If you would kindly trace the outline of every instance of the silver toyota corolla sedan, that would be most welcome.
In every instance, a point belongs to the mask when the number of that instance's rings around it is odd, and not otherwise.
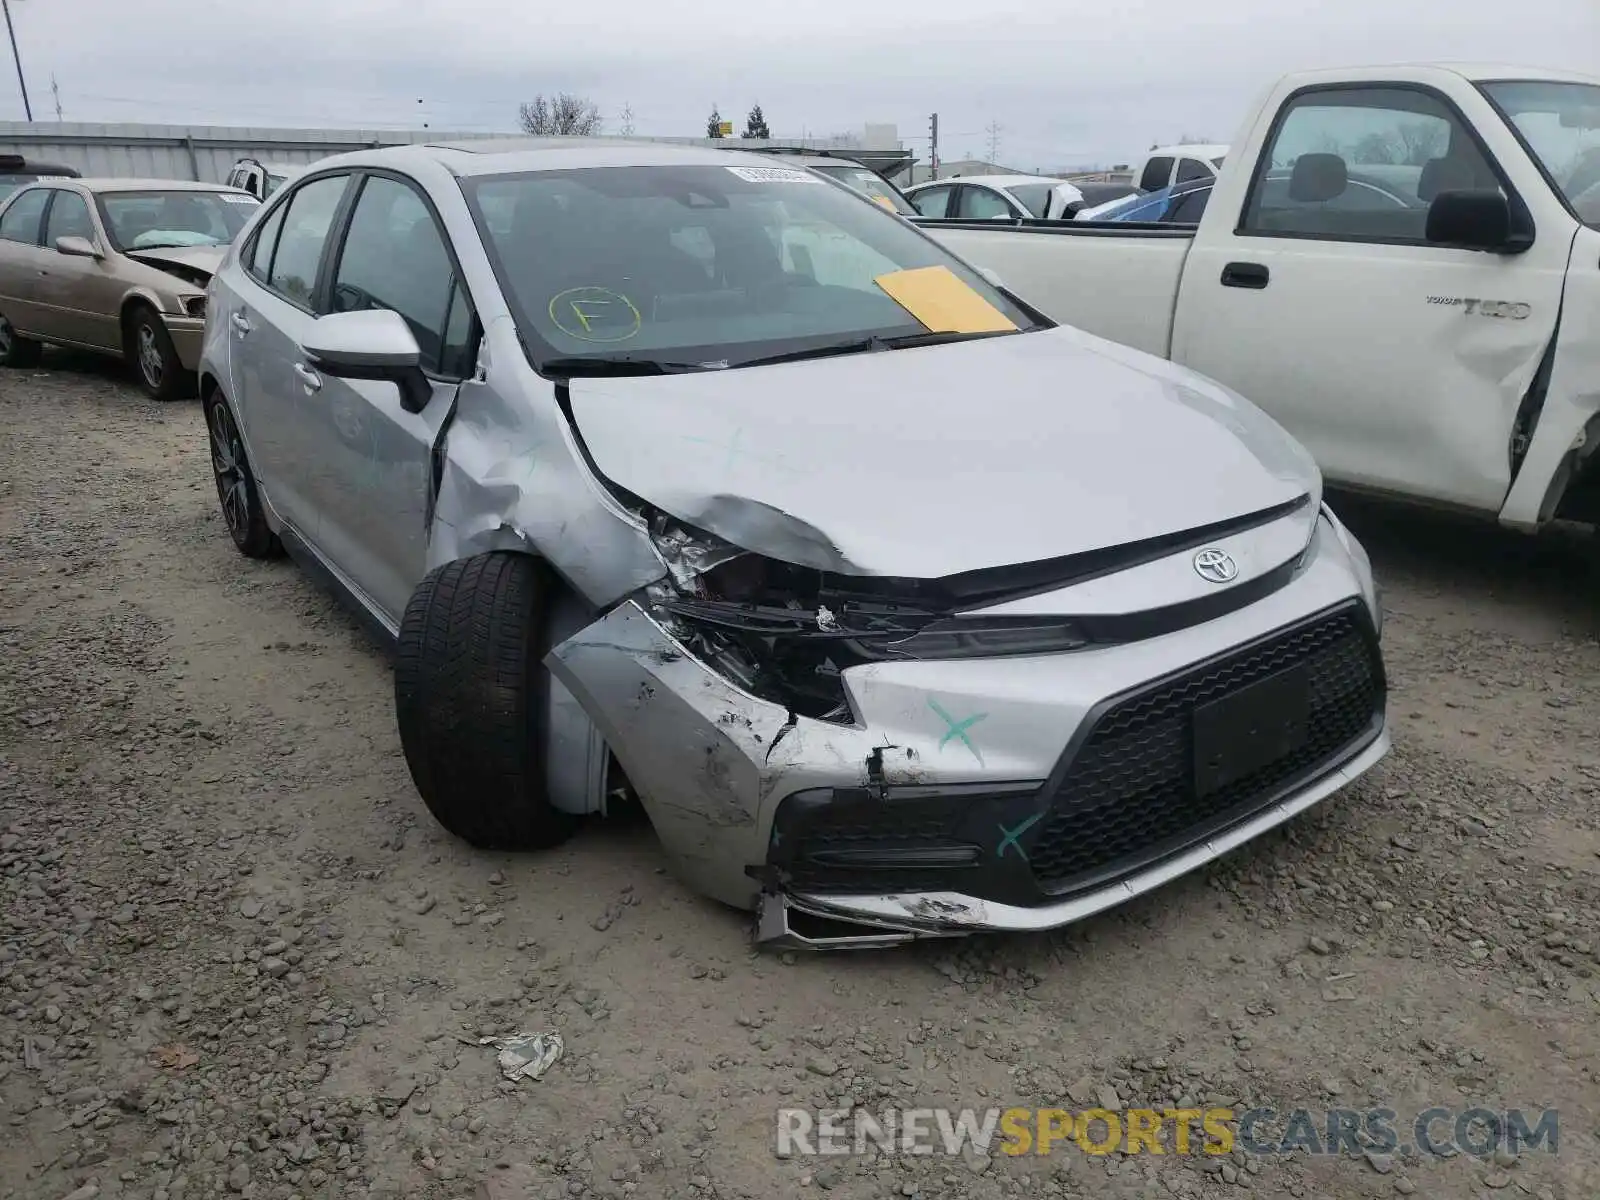
[[[273,196],[229,252],[210,290],[201,384],[222,512],[241,552],[262,558],[286,548],[396,643],[396,708],[404,751],[421,796],[442,825],[480,847],[549,846],[622,797],[637,796],[681,876],[711,897],[759,911],[759,936],[820,945],[868,945],[927,935],[1055,927],[1143,893],[1329,797],[1387,752],[1379,609],[1367,556],[1322,502],[1320,474],[1301,447],[1241,397],[1182,368],[1052,323],[897,217],[833,181],[747,152],[545,139],[396,148],[327,159]]]

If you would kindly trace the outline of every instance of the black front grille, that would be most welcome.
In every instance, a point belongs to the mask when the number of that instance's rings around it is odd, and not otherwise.
[[[1375,639],[1362,609],[1352,605],[1116,702],[1098,717],[1069,760],[1028,856],[1040,889],[1056,896],[1089,888],[1131,871],[1273,802],[1285,788],[1319,773],[1374,732],[1384,706],[1385,682]],[[1308,737],[1295,751],[1208,794],[1196,794],[1191,717],[1195,708],[1292,667],[1305,669],[1311,692]]]

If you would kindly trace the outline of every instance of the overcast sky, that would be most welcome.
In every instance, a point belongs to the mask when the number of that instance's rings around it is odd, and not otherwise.
[[[54,119],[53,73],[66,120],[268,126],[417,126],[470,131],[514,128],[517,103],[542,90],[572,90],[597,102],[615,133],[628,105],[638,134],[700,136],[712,104],[740,124],[751,103],[760,102],[775,136],[827,136],[874,122],[895,123],[905,144],[925,157],[928,113],[940,113],[942,158],[988,155],[990,123],[999,123],[999,160],[1023,169],[1124,162],[1151,144],[1187,134],[1228,141],[1255,95],[1281,72],[1308,67],[1428,59],[1510,62],[1600,72],[1600,0],[1334,0],[1309,13],[1281,0],[1111,0],[1083,5],[1033,0],[815,0],[780,4],[749,0],[703,0],[689,7],[652,0],[588,0],[566,6],[474,0],[269,0],[221,5],[190,0],[10,0],[36,118]],[[8,63],[0,79],[0,119],[22,119],[21,97]]]

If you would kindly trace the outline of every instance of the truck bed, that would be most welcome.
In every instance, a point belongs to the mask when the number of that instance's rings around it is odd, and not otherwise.
[[[959,221],[923,218],[912,221],[971,265],[994,271],[1007,289],[1057,321],[1163,357],[1169,356],[1174,314],[1182,270],[1195,233],[1193,227],[1125,222]]]

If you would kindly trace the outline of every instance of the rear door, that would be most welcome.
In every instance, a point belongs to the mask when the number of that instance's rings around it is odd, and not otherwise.
[[[405,411],[395,384],[320,376],[316,403],[307,407],[306,500],[317,511],[319,544],[347,579],[396,627],[412,591],[425,573],[432,448],[453,404],[456,389],[472,372],[477,343],[476,315],[440,222],[419,186],[400,175],[374,173],[364,178],[331,272],[329,310],[336,313],[384,308],[401,314],[416,337],[435,394],[419,413]]]
[[[1497,512],[1510,484],[1516,416],[1555,328],[1573,226],[1514,142],[1487,110],[1474,126],[1445,94],[1417,83],[1317,85],[1289,95],[1255,153],[1239,154],[1237,162],[1258,164],[1249,183],[1231,178],[1216,190],[1182,278],[1172,357],[1237,389],[1283,423],[1313,454],[1331,481]],[[1490,253],[1430,243],[1425,236],[1429,202],[1444,188],[1498,189],[1533,214],[1536,242],[1522,254]],[[1386,181],[1382,189],[1351,182],[1363,170]]]
[[[275,511],[309,541],[316,543],[317,519],[309,470],[316,453],[316,429],[323,423],[322,398],[304,366],[301,344],[316,316],[319,284],[336,220],[353,178],[343,171],[310,179],[290,193],[262,222],[242,258],[248,269],[237,274],[239,294],[222,298],[228,311],[216,315],[227,321],[234,341],[230,358],[237,389],[235,401],[257,475]]]
[[[44,218],[50,190],[41,187],[19,192],[0,213],[0,314],[16,331],[35,334],[40,333],[39,284],[45,265],[45,253],[41,245]]]
[[[987,220],[1010,219],[1027,215],[1007,197],[997,190],[986,186],[965,183],[957,192],[954,216],[963,220]]]

